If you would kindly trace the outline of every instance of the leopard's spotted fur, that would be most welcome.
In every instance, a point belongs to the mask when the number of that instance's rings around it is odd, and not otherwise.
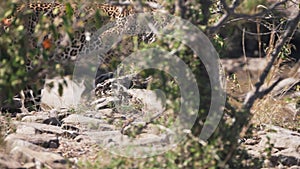
[[[111,20],[117,20],[117,26],[104,32],[106,34],[118,34],[124,23],[123,18],[134,13],[152,10],[154,9],[150,7],[142,8],[142,11],[136,8],[131,4],[87,4],[83,5],[75,4],[64,4],[55,2],[51,3],[26,3],[18,5],[15,14],[1,22],[1,26],[5,30],[9,29],[9,24],[20,15],[27,12],[24,23],[25,31],[27,32],[28,40],[28,46],[25,48],[37,48],[38,51],[49,51],[54,61],[62,62],[67,61],[68,65],[70,61],[74,61],[80,52],[89,52],[82,48],[88,42],[88,38],[98,27],[94,26],[101,22],[100,26]],[[54,24],[58,33],[57,37],[51,33],[46,31],[37,29],[39,24],[41,20],[46,20],[46,23],[54,23]],[[70,37],[64,26],[64,20],[61,18],[68,16],[68,12],[66,11],[69,6],[73,11],[71,18],[72,22],[71,29],[72,27],[71,33],[73,33],[73,37]],[[26,65],[28,70],[35,69],[30,59],[29,58]],[[100,20],[95,20],[95,15],[99,11],[101,17]],[[44,80],[42,80],[40,87],[44,84]],[[156,2],[152,0],[146,0],[150,2]],[[39,54],[35,57],[41,57]],[[29,92],[31,96],[33,92]]]

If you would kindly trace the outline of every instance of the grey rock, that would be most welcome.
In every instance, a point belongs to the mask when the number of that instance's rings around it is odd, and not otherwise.
[[[60,123],[57,117],[50,117],[46,115],[42,115],[38,114],[40,115],[28,116],[23,117],[21,121],[24,122],[34,122],[47,124],[56,125],[60,125]]]
[[[99,127],[99,125],[106,124],[108,123],[104,120],[97,119],[84,116],[85,115],[76,114],[72,114],[62,120],[65,126],[65,124],[76,126],[80,126],[80,127],[82,130],[87,129],[92,129],[92,130],[100,128]]]
[[[280,164],[286,166],[299,166],[300,164],[300,154],[299,150],[300,144],[300,133],[295,132],[290,130],[275,126],[269,125],[268,124],[264,130],[266,132],[260,132],[258,133],[261,140],[257,141],[258,142],[253,142],[253,144],[244,146],[248,149],[249,153],[257,157],[265,156],[266,155],[265,148],[270,147],[270,144],[273,144],[273,150],[271,154],[271,158],[270,161],[272,166],[277,166]]]
[[[107,117],[111,117],[113,114],[113,109],[109,108],[103,108],[105,109],[101,109],[96,111],[88,111],[83,115],[85,116],[98,119],[105,119]]]
[[[25,163],[22,167],[28,169],[30,169],[41,168],[41,167],[40,163],[28,162],[29,163]]]
[[[36,145],[38,145],[45,148],[57,148],[59,146],[59,142],[58,137],[52,134],[48,134],[42,133],[44,134],[11,134],[11,137],[15,139],[18,139],[26,141]]]
[[[272,164],[276,166],[282,164],[280,165],[289,166],[295,165],[300,166],[300,159],[296,157],[300,154],[298,152],[297,154],[291,151],[289,151],[283,154],[283,152],[279,152],[273,155],[272,155],[270,160],[272,163]]]
[[[34,161],[36,165],[40,163],[42,167],[52,168],[56,168],[60,169],[67,168],[67,162],[64,158],[57,154],[45,151],[36,151],[31,149],[27,147],[15,146],[10,152],[10,153],[14,158],[14,159],[22,162],[25,163]]]
[[[116,130],[116,127],[114,125],[104,124],[99,124],[97,130],[98,131],[112,131]]]
[[[63,80],[60,76],[56,78],[52,79],[46,79],[44,88],[42,92],[42,102],[52,108],[58,109],[63,108],[68,108],[75,107],[80,101],[81,96],[85,88],[83,84],[76,84],[76,83],[72,81],[70,77],[64,77]],[[63,84],[63,93],[61,97],[58,92],[59,84]],[[50,88],[48,84],[53,82],[53,88]],[[64,85],[64,81],[65,81],[67,85]]]
[[[126,137],[121,135],[115,136],[113,138],[105,139],[100,145],[104,148],[106,148],[113,152],[114,152],[123,156],[128,156],[133,157],[131,156],[140,157],[146,157],[152,154],[155,154],[164,152],[168,150],[173,146],[169,143],[168,139],[169,138],[164,135],[159,136],[151,134],[141,134],[143,135],[139,135],[139,137],[135,138]]]
[[[108,131],[92,132],[86,132],[85,134],[92,140],[101,145],[107,145],[111,142],[117,143],[121,141],[121,140],[123,141],[129,137],[122,135],[120,131],[114,130],[116,131]]]
[[[295,122],[300,114],[300,107],[297,106],[297,103],[290,103],[286,105],[285,106],[285,110],[290,111],[293,115],[293,119]],[[299,97],[300,99],[300,96]]]
[[[140,137],[136,139],[129,145],[133,144],[131,145],[149,146],[153,146],[164,145],[169,144],[169,141],[167,136],[166,135],[162,135],[158,136],[160,135],[148,134],[142,134],[138,136]]]
[[[262,138],[261,142],[258,144],[263,145],[267,144],[267,140],[266,136],[268,136],[271,140],[270,142],[274,144],[274,148],[284,149],[291,148],[295,149],[296,150],[300,145],[300,133],[294,132],[287,129],[282,128],[277,126],[268,125],[267,128],[270,131],[265,135],[261,136]],[[300,158],[300,153],[299,156]]]
[[[93,140],[100,145],[106,147],[123,147],[142,146],[146,147],[151,146],[160,146],[169,144],[168,136],[166,135],[145,134],[141,134],[136,138],[131,138],[125,135],[123,135],[118,131],[107,131],[105,132],[88,132],[87,135]]]
[[[22,163],[35,162],[35,164],[39,164],[43,167],[54,168],[66,168],[66,161],[64,158],[57,154],[49,152],[45,149],[37,145],[31,143],[27,141],[20,139],[18,139],[16,135],[9,135],[5,140],[7,144],[6,148],[10,155],[14,160]],[[37,167],[36,165],[35,168]]]
[[[160,92],[158,90],[156,91],[141,89],[130,89],[127,91],[131,96],[132,94],[132,100],[140,100],[143,106],[142,107],[142,112],[143,112],[142,116],[140,120],[143,121],[149,122],[151,119],[164,111],[165,103],[165,96]]]
[[[33,131],[32,127],[33,129],[34,127],[35,133],[47,133],[61,135],[64,133],[64,129],[63,131],[60,127],[51,125],[44,124],[38,123],[31,123],[19,122],[15,122],[13,123],[17,126],[17,130],[19,127],[21,131],[23,126],[24,127],[25,127],[29,129],[30,128],[31,132],[33,132],[32,129]]]
[[[111,109],[100,109],[102,110],[98,110],[98,112],[94,114],[94,117],[98,119],[102,119],[103,118],[112,116],[113,112],[113,110]]]
[[[16,131],[17,134],[29,134],[27,135],[33,134],[31,135],[36,134],[36,129],[34,127],[30,126],[22,125],[18,125]]]
[[[8,135],[5,139],[6,144],[6,148],[9,152],[10,151],[16,147],[25,147],[29,148],[33,150],[40,151],[46,151],[45,149],[37,145],[31,143],[25,140],[19,139],[17,138],[15,134],[10,134],[12,135]]]
[[[288,92],[291,88],[299,83],[300,83],[300,79],[298,78],[290,77],[288,78],[287,78],[279,82],[274,88],[271,93],[274,96],[281,96]]]
[[[5,168],[20,168],[22,167],[20,163],[13,159],[9,156],[5,154],[1,153],[0,154],[0,168],[4,169]]]

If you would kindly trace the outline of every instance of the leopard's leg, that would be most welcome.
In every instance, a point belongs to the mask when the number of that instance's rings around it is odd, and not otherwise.
[[[102,73],[104,72],[102,71],[99,69],[98,68],[97,73],[95,79],[95,87],[97,87],[97,85],[105,81],[105,80],[113,78],[113,72]]]
[[[20,94],[18,94],[14,96],[11,102],[10,102],[8,98],[5,98],[1,99],[1,105],[0,109],[1,113],[10,113],[12,117],[13,116],[16,116],[17,113],[21,113],[22,112],[21,107],[22,109],[22,100],[20,96]]]
[[[24,107],[27,111],[40,111],[41,109],[41,99],[42,95],[41,94],[42,88],[35,90],[34,90],[29,87],[27,87],[27,89],[23,91],[24,95],[24,99],[22,107],[22,111],[24,111]]]
[[[22,111],[40,111],[41,109],[41,104],[42,90],[44,86],[45,82],[46,75],[45,74],[41,75],[40,73],[39,77],[36,77],[39,79],[36,79],[32,78],[32,81],[28,83],[24,90],[23,91],[23,96],[21,93],[22,103]],[[28,76],[33,76],[37,73],[32,65],[30,60],[28,60],[27,67]]]

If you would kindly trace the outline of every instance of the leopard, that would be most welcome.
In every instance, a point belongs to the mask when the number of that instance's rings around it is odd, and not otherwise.
[[[46,53],[50,58],[44,63],[54,65],[58,63],[64,66],[73,65],[80,53],[88,53],[92,45],[89,37],[93,37],[93,33],[103,25],[115,20],[115,24],[110,27],[99,36],[104,37],[109,37],[112,35],[120,35],[125,23],[124,18],[139,12],[152,12],[157,9],[150,4],[158,2],[154,0],[147,0],[145,4],[140,8],[136,7],[136,2],[131,1],[122,3],[89,3],[85,4],[53,2],[33,2],[17,4],[12,15],[2,20],[0,24],[1,29],[0,34],[10,31],[10,24],[19,18],[24,19],[22,23],[25,29],[27,42],[24,48],[29,49],[34,49],[37,51],[35,55],[26,57],[26,71],[37,73],[36,66],[32,60],[36,60],[40,61],[44,59],[43,55]],[[49,74],[50,71],[39,73],[39,77],[31,78],[33,79],[18,96],[19,100],[23,100],[20,108],[21,112],[25,111],[40,110],[41,90],[45,83],[45,79]],[[112,56],[121,55],[110,50],[105,56],[99,56],[100,62],[105,68],[98,68],[95,79],[95,86],[98,84],[111,77],[111,72],[106,71],[107,64],[109,64],[109,60]],[[55,29],[55,33],[48,31],[49,27]],[[65,23],[67,16],[72,23]],[[95,41],[96,47],[100,45],[99,41]],[[142,39],[149,39],[143,35]],[[66,27],[65,24],[71,25],[72,26]],[[43,26],[39,24],[45,22]],[[97,40],[102,38],[96,37]],[[40,29],[37,27],[43,27]],[[34,90],[32,86],[35,86]],[[72,71],[73,67],[70,70]]]

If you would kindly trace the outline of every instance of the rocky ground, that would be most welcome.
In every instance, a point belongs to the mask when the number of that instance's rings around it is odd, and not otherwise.
[[[0,155],[0,168],[41,168],[45,167],[50,168],[78,168],[77,162],[87,160],[92,161],[98,158],[98,153],[101,149],[124,156],[133,157],[141,157],[166,151],[168,147],[173,144],[175,136],[171,130],[162,125],[153,123],[156,120],[164,120],[160,113],[163,109],[163,105],[152,91],[141,89],[131,89],[126,91],[127,99],[128,103],[126,109],[126,113],[119,113],[125,108],[114,104],[120,103],[120,98],[110,96],[100,98],[95,102],[87,106],[94,107],[90,110],[86,110],[81,113],[72,109],[63,109],[57,107],[70,106],[74,103],[66,101],[69,89],[65,89],[63,99],[58,99],[57,93],[53,92],[51,96],[44,97],[43,101],[48,103],[46,107],[50,110],[38,112],[23,112],[12,118],[8,118],[1,116],[1,120],[5,137],[3,145],[5,149]],[[138,107],[141,103],[144,107]],[[69,84],[73,82],[67,80]],[[153,114],[148,112],[154,112]]]
[[[255,157],[260,158],[265,158],[264,166],[270,166],[267,168],[287,168],[300,169],[300,132],[296,132],[276,126],[270,125],[266,125],[261,127],[262,128],[256,131],[253,137],[246,139],[242,140],[241,147],[246,148],[247,152]]]
[[[285,66],[272,70],[274,79],[280,76],[284,79],[270,92],[270,94],[255,104],[252,111],[253,115],[252,122],[257,127],[252,138],[245,138],[241,139],[241,147],[246,149],[248,153],[256,157],[265,158],[265,166],[269,166],[269,168],[300,168],[300,92],[295,87],[300,84],[300,60],[297,63],[287,64]],[[266,65],[267,61],[265,58],[238,58],[236,59],[224,59],[221,61],[227,74],[230,79],[227,84],[227,92],[229,96],[241,102],[247,92],[253,89],[253,86]]]
[[[92,161],[101,158],[106,162],[104,157],[99,156],[99,152],[106,150],[113,153],[131,157],[142,156],[165,151],[176,142],[176,134],[165,125],[170,114],[166,113],[162,114],[164,103],[157,97],[153,91],[142,89],[130,89],[125,92],[128,97],[126,98],[128,105],[127,113],[123,113],[113,104],[121,102],[119,98],[109,96],[101,98],[89,106],[95,108],[87,111],[77,111],[71,108],[66,109],[58,107],[72,107],[73,102],[62,102],[63,99],[56,98],[57,94],[44,98],[44,102],[49,103],[43,112],[23,112],[12,118],[1,115],[1,128],[5,139],[0,141],[1,146],[0,151],[0,168],[79,168],[78,162],[86,160]],[[261,125],[252,138],[244,138],[240,140],[240,147],[245,149],[253,156],[267,159],[265,161],[266,165],[275,168],[300,168],[300,130],[295,129],[294,131],[271,125]],[[155,123],[156,119],[163,123]]]
[[[92,161],[98,158],[104,158],[98,156],[98,152],[100,152],[104,149],[125,155],[133,155],[125,149],[129,146],[138,146],[143,152],[136,152],[138,156],[143,154],[146,149],[151,153],[147,148],[152,147],[156,152],[160,149],[164,152],[164,146],[170,144],[172,136],[171,132],[164,132],[168,129],[160,125],[150,124],[147,126],[145,122],[135,122],[121,114],[115,114],[109,109],[103,109],[92,116],[91,112],[85,115],[75,114],[68,111],[33,112],[27,114],[23,113],[17,116],[19,117],[13,120],[13,125],[9,125],[10,132],[5,139],[5,144],[6,150],[0,153],[0,168],[78,168],[77,162],[87,160]],[[241,140],[240,145],[244,148],[252,155],[259,158],[266,157],[265,165],[276,168],[280,167],[283,168],[288,167],[296,169],[300,167],[300,133],[275,126],[268,125],[261,128],[254,137]],[[136,135],[133,140],[129,133],[134,134],[132,131],[137,128]],[[97,131],[91,130],[90,126],[97,126]],[[270,154],[266,153],[266,148],[270,148]],[[128,152],[129,154],[122,154],[122,152]],[[119,124],[123,121],[123,126]]]

